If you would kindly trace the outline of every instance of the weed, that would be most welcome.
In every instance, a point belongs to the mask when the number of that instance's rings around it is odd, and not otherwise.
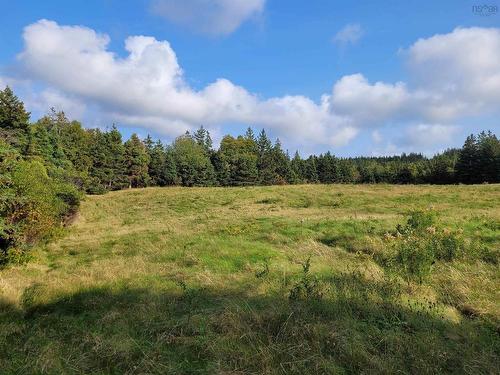
[[[311,255],[305,261],[301,263],[302,268],[302,272],[300,278],[295,283],[291,289],[289,294],[289,298],[291,301],[306,300],[320,300],[323,296],[323,287],[318,278],[310,273],[311,261]]]

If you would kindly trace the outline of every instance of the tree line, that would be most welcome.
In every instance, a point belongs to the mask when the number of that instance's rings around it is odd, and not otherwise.
[[[250,127],[244,135],[235,137],[227,135],[222,138],[219,148],[214,149],[209,131],[202,127],[192,133],[187,132],[167,145],[149,136],[141,140],[135,133],[125,142],[115,125],[105,131],[98,129],[85,129],[80,122],[68,119],[63,112],[52,111],[34,123],[30,123],[30,115],[21,101],[8,86],[0,94],[0,265],[12,258],[22,258],[30,244],[51,234],[75,213],[83,193],[100,194],[114,190],[152,186],[241,186],[316,183],[378,183],[409,184],[500,183],[500,144],[495,134],[487,132],[469,136],[461,149],[450,149],[431,158],[418,154],[403,154],[399,156],[339,158],[329,152],[304,158],[297,152],[291,157],[278,140],[271,142],[264,129],[256,135]]]
[[[415,153],[386,157],[362,157],[340,158],[328,152],[303,159],[297,151],[292,158],[283,148],[279,140],[272,142],[263,129],[257,136],[250,127],[243,136],[224,136],[218,149],[214,149],[210,134],[203,126],[191,134],[187,132],[167,145],[148,136],[142,140],[134,133],[125,143],[118,129],[114,126],[105,131],[98,129],[85,129],[79,122],[68,120],[64,113],[53,111],[33,124],[29,124],[29,115],[23,105],[10,89],[6,88],[2,93],[2,117],[0,125],[0,134],[6,143],[15,148],[25,158],[38,158],[46,164],[65,169],[73,175],[76,186],[87,193],[98,193],[132,187],[180,185],[185,186],[242,186],[311,183],[349,183],[438,184],[500,182],[500,145],[496,135],[491,132],[482,132],[476,136],[470,134],[461,149],[450,149],[431,158]]]

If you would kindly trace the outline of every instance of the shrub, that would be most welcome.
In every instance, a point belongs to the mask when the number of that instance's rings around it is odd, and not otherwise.
[[[15,262],[21,262],[27,259],[30,247],[39,241],[48,238],[64,221],[66,217],[77,210],[81,195],[74,185],[63,181],[56,180],[48,175],[47,169],[40,160],[24,160],[13,150],[9,146],[0,143],[0,171],[2,176],[0,183],[0,265]]]
[[[398,225],[396,231],[403,235],[408,234],[414,232],[423,232],[432,227],[436,220],[436,212],[431,209],[426,210],[418,210],[410,211],[407,221],[406,226]]]
[[[391,250],[388,256],[382,258],[383,263],[404,277],[407,281],[415,280],[421,283],[431,273],[433,264],[437,261],[445,261],[449,262],[465,256],[467,244],[461,231],[453,231],[441,228],[436,223],[436,212],[431,210],[411,211],[405,225],[398,225],[394,234],[386,234],[385,238],[389,242]]]
[[[293,286],[290,291],[289,298],[291,301],[306,300],[317,300],[321,299],[323,295],[322,286],[319,280],[314,276],[310,274],[311,260],[311,256],[306,259],[306,262],[301,263],[302,269],[302,273],[300,278]]]

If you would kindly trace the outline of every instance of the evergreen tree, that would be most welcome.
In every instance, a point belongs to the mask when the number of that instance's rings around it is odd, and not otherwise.
[[[458,159],[459,151],[455,149],[445,151],[444,153],[435,156],[430,160],[428,168],[428,173],[426,176],[426,181],[430,183],[437,184],[451,184],[456,181],[455,172],[455,167]]]
[[[46,127],[42,125],[39,121],[32,126],[31,129],[29,146],[27,152],[28,155],[33,156],[37,156],[42,158],[48,161],[52,160],[53,154],[53,150],[48,131]]]
[[[111,163],[110,158],[111,158],[106,135],[100,129],[92,129],[88,131],[90,143],[89,141],[89,148],[92,161],[89,171],[89,176],[90,178],[88,190],[91,194],[102,194],[108,189],[111,181],[112,171],[109,167]]]
[[[319,181],[318,173],[317,168],[317,157],[312,155],[305,161],[304,172],[304,176],[305,178],[308,183],[318,183]]]
[[[257,139],[257,145],[258,159],[257,163],[258,167],[259,180],[260,184],[265,185],[271,185],[277,182],[277,176],[272,144],[266,133],[263,128]]]
[[[272,149],[272,158],[274,166],[273,167],[276,176],[275,179],[275,183],[281,184],[290,183],[295,183],[297,178],[293,172],[291,168],[290,158],[287,152],[285,153],[281,147],[281,143],[279,139],[277,139]]]
[[[129,172],[126,156],[126,150],[122,140],[121,134],[114,124],[109,132],[105,133],[105,138],[107,146],[106,159],[106,168],[108,171],[108,175],[107,188],[111,190],[119,190],[129,185],[128,171]]]
[[[225,185],[241,186],[250,185],[255,185],[258,177],[257,162],[257,157],[253,152],[255,143],[250,139],[240,136],[236,139],[231,136],[226,136],[222,139],[217,161],[217,166],[222,170],[218,173],[220,184]]]
[[[178,176],[177,171],[176,165],[172,150],[169,146],[165,150],[165,162],[163,172],[163,177],[165,185],[177,185],[181,183]]]
[[[485,132],[483,131],[478,135],[477,140],[479,171],[479,177],[481,182],[496,183],[500,182],[500,142],[497,138],[491,131]]]
[[[88,175],[92,162],[92,158],[90,154],[90,148],[91,140],[90,133],[86,131],[78,121],[69,121],[60,127],[59,132],[62,148],[66,157],[72,164],[76,170],[84,175]]]
[[[209,131],[207,130],[202,126],[194,133],[193,138],[196,142],[199,145],[203,148],[207,155],[210,155],[213,146],[211,137]]]
[[[266,154],[270,153],[270,152],[272,148],[272,144],[266,133],[264,129],[262,129],[258,137],[256,142],[257,146],[257,150],[259,159],[263,159]]]
[[[245,133],[244,138],[247,140],[255,143],[256,141],[255,135],[252,128],[250,127],[248,127]]]
[[[149,152],[150,159],[149,166],[149,173],[151,180],[152,185],[163,186],[174,185],[176,180],[176,173],[175,164],[172,156],[170,152],[167,153],[162,143],[158,140]]]
[[[65,154],[64,147],[60,134],[61,134],[61,129],[69,122],[63,112],[56,112],[53,108],[50,114],[37,121],[30,129],[30,139],[27,151],[27,154],[34,156],[40,156],[49,164],[60,167],[66,166],[69,161]]]
[[[206,149],[189,136],[185,135],[177,138],[172,146],[172,153],[175,161],[177,174],[183,186],[212,186],[215,182],[215,172],[210,159],[206,152]]]
[[[149,158],[146,147],[136,134],[132,134],[131,138],[125,143],[125,159],[127,170],[127,174],[129,182],[129,187],[135,188],[148,186],[149,182],[148,168]]]
[[[299,151],[296,151],[293,158],[290,163],[290,165],[292,172],[296,178],[297,179],[293,182],[296,183],[304,183],[306,180],[306,163],[300,156],[298,152]]]
[[[30,113],[25,110],[24,103],[15,96],[12,90],[8,86],[2,91],[0,91],[0,138],[17,149],[23,154],[27,152],[30,132],[30,127],[29,123]]]
[[[458,181],[463,183],[468,184],[476,183],[480,181],[479,173],[478,169],[479,165],[478,166],[479,155],[477,143],[475,136],[471,134],[472,135],[468,136],[460,152],[456,167]]]
[[[150,134],[148,134],[146,138],[143,142],[149,155],[151,155],[152,152],[155,145],[155,143],[152,138]]]
[[[329,152],[318,157],[317,167],[318,177],[319,181],[326,184],[338,182],[337,165],[335,157]]]

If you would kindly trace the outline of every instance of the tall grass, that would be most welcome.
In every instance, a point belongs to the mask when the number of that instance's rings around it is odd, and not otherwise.
[[[408,373],[431,374],[442,373],[497,374],[500,350],[499,328],[500,308],[498,257],[500,238],[500,187],[496,185],[435,187],[425,186],[337,186],[333,185],[238,188],[176,188],[131,190],[90,197],[83,202],[80,216],[63,239],[35,252],[33,262],[0,271],[0,373],[201,374],[251,374]],[[405,252],[400,241],[412,237],[421,246],[433,245],[430,266],[422,277],[403,270]],[[429,224],[425,216],[431,206],[436,215]]]

